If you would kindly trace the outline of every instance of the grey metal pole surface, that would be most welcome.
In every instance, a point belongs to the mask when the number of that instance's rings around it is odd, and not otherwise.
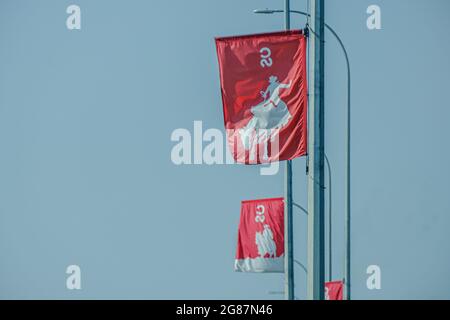
[[[324,0],[312,0],[311,7],[311,26],[313,29],[313,33],[310,37],[309,44],[309,99],[308,164],[309,168],[308,183],[308,257],[307,298],[310,300],[324,300],[324,294],[325,266],[324,211],[324,30],[325,26],[324,21]]]
[[[293,246],[293,212],[292,189],[292,160],[287,160],[285,166],[285,296],[286,300],[294,300],[294,269]],[[290,0],[285,0],[285,29],[290,30]]]
[[[293,225],[292,221],[293,219],[292,196],[292,165],[291,161],[286,161],[285,164],[285,296],[286,300],[294,300],[294,271],[293,246]]]
[[[328,281],[332,281],[333,280],[332,273],[332,179],[331,166],[328,158],[325,153],[325,155],[324,155],[328,171],[328,185],[327,183],[328,191]]]

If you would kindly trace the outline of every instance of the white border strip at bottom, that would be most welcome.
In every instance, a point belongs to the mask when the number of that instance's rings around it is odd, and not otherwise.
[[[257,272],[264,273],[262,272],[280,273],[284,273],[284,255],[276,258],[261,258],[261,257],[250,259],[252,258],[240,259],[236,259],[234,269],[238,272]]]

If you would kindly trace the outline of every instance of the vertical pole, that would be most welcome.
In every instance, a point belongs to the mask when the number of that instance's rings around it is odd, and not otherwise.
[[[346,195],[345,206],[346,210],[345,223],[345,243],[346,247],[345,264],[345,289],[344,291],[346,300],[351,300],[351,240],[350,236],[351,232],[351,191],[350,187],[351,183],[350,167],[351,125],[351,81],[350,66],[348,56],[346,51],[341,41],[339,40],[344,50],[345,55],[347,63],[347,78],[348,82],[347,87],[347,122],[346,126],[347,130],[346,134],[347,138],[346,145]]]
[[[293,221],[292,194],[292,164],[290,160],[286,161],[285,170],[285,195],[286,199],[285,204],[285,254],[285,296],[286,300],[294,300],[294,268],[293,261],[294,263],[293,254],[293,226],[292,219]]]
[[[324,294],[325,262],[324,215],[324,120],[324,10],[324,0],[312,0],[311,5],[311,27],[314,31],[310,33],[309,44],[309,80],[310,86],[309,99],[308,165],[309,169],[308,184],[308,262],[307,297],[311,300],[324,300]]]
[[[284,9],[285,17],[285,28],[286,30],[290,30],[290,0],[285,0],[285,11]]]
[[[328,281],[332,281],[333,279],[332,274],[333,276],[332,269],[332,256],[333,258],[332,251],[332,179],[331,166],[328,158],[325,153],[325,155],[324,156],[328,171],[328,226]]]
[[[294,268],[293,261],[294,263],[293,254],[293,214],[292,191],[292,162],[288,159],[285,166],[285,296],[286,300],[294,300]],[[290,30],[290,0],[285,0],[285,29]]]

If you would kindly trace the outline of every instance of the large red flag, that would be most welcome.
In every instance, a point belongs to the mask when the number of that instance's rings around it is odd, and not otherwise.
[[[235,264],[235,271],[250,272],[284,272],[284,202],[283,198],[273,198],[257,200],[242,201],[241,212],[238,236],[238,241]]]
[[[263,163],[282,160],[289,160],[306,154],[307,148],[307,104],[306,59],[306,38],[300,30],[232,37],[216,38],[216,45],[219,64],[224,120],[229,146],[236,162],[251,164]]]
[[[325,299],[328,300],[343,300],[343,281],[332,281],[330,282],[326,282],[325,285]]]

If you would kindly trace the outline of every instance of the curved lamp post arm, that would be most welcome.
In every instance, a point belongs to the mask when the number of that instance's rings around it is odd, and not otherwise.
[[[296,260],[294,260],[295,263],[304,270],[305,273],[307,273],[307,269],[300,261]]]

